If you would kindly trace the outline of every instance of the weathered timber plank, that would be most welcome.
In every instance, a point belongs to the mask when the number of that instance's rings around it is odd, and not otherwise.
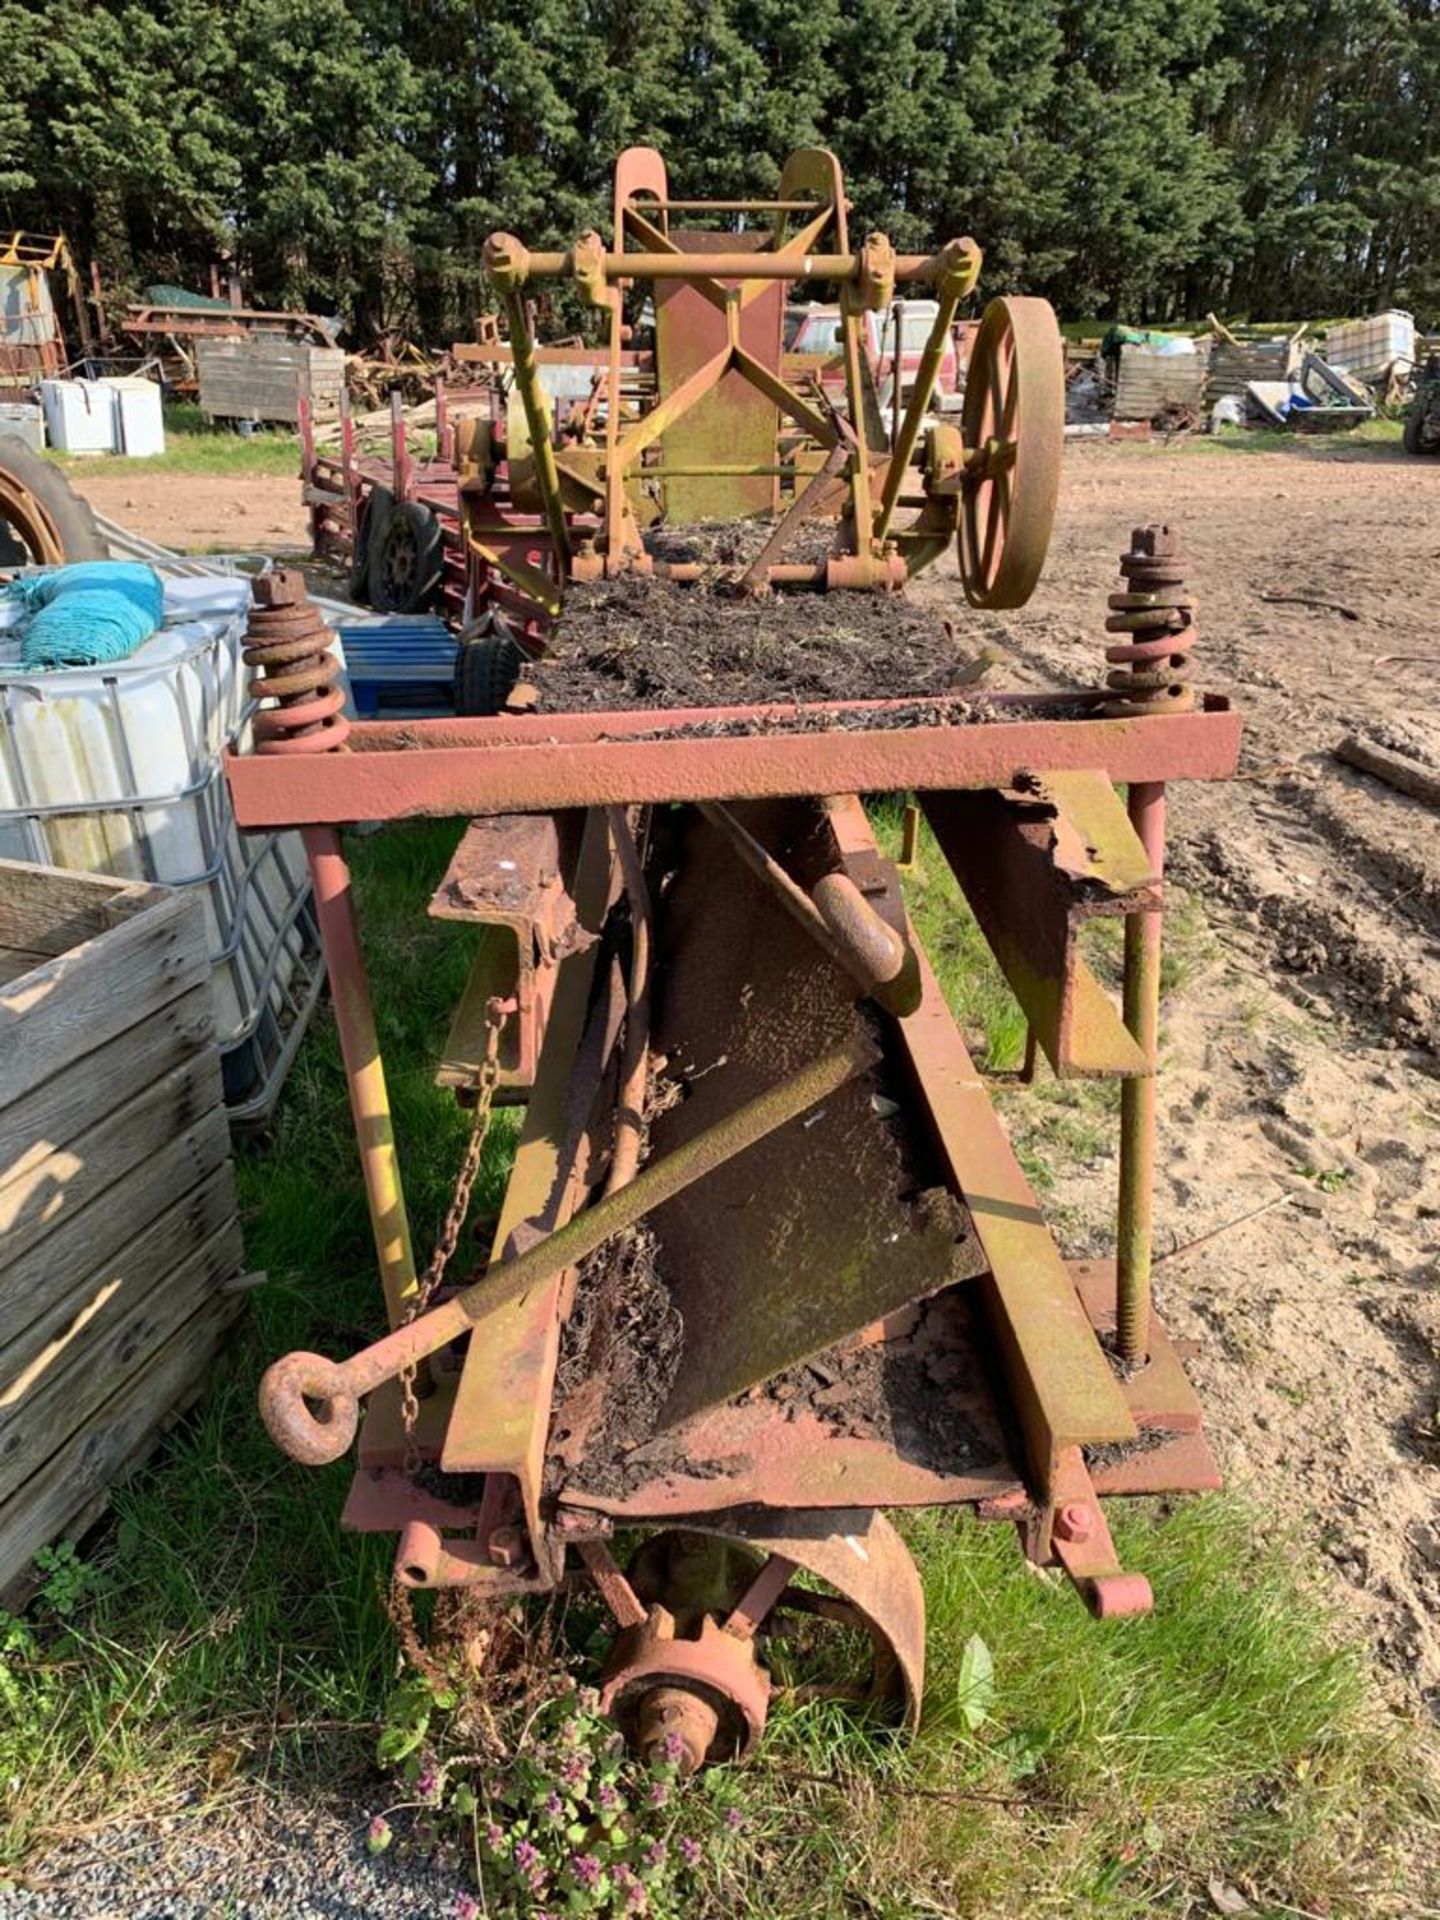
[[[172,1333],[243,1267],[243,1241],[237,1217],[231,1212],[216,1232],[197,1244],[188,1208],[182,1210],[178,1264],[165,1270],[157,1236],[149,1236],[156,1247],[155,1257],[98,1302],[94,1312],[66,1339],[43,1350],[25,1370],[13,1373],[7,1359],[0,1394],[0,1502],[8,1498],[145,1364]],[[208,1183],[218,1206],[234,1205],[225,1169],[219,1169]],[[233,1296],[235,1312],[243,1310],[243,1299]]]
[[[0,989],[0,1109],[86,1053],[93,1051],[210,975],[202,902],[193,893],[161,893],[146,910]]]
[[[37,1243],[15,1265],[0,1268],[0,1326],[8,1336],[0,1366],[8,1365],[11,1352],[19,1350],[22,1335],[63,1302],[95,1296],[139,1267],[137,1251],[147,1228],[177,1202],[187,1199],[206,1177],[229,1158],[229,1131],[223,1107],[216,1107],[123,1180],[114,1184]]]
[[[201,1307],[127,1383],[0,1508],[0,1590],[22,1577],[39,1549],[63,1533],[73,1517],[94,1505],[97,1496],[110,1488],[142,1457],[179,1397],[195,1383],[216,1354],[236,1309],[236,1301],[221,1296]]]
[[[209,985],[199,983],[92,1052],[85,1054],[0,1110],[0,1191],[27,1161],[39,1141],[60,1148],[155,1079],[160,1079],[213,1042],[216,1021]]]
[[[0,1272],[19,1265],[29,1249],[198,1122],[223,1101],[223,1084],[218,1055],[213,1048],[196,1054],[164,1076],[155,1078],[68,1143],[58,1145],[36,1130],[29,1148],[9,1168],[0,1163]],[[16,1104],[23,1115],[32,1103],[23,1101]]]
[[[29,949],[51,958],[106,932],[162,896],[159,890],[135,883],[27,862],[0,861],[0,948]]]

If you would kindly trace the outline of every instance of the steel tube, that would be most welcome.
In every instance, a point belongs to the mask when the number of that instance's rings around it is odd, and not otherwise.
[[[1156,1127],[1156,1081],[1163,915],[1159,910],[1126,916],[1123,999],[1124,1022],[1149,1061],[1149,1074],[1122,1082],[1117,1240],[1117,1339],[1122,1358],[1136,1362],[1146,1359],[1149,1341]],[[1130,820],[1157,876],[1163,873],[1165,829],[1165,786],[1161,781],[1132,784],[1128,806]]]
[[[514,379],[524,410],[550,534],[562,563],[570,558],[570,544],[547,406],[539,379],[534,340],[531,335],[523,299],[517,289],[504,294],[510,330]]]
[[[602,260],[607,281],[638,279],[664,280],[715,279],[807,280],[853,282],[861,278],[862,256],[855,254],[794,254],[734,251],[709,253],[606,253]],[[944,255],[896,255],[896,279],[924,281],[947,267]],[[535,277],[563,277],[572,271],[572,255],[567,251],[530,252],[526,263],[529,274]]]
[[[874,538],[880,542],[887,536],[926,413],[929,409],[946,346],[959,304],[959,294],[947,294],[938,301],[937,311],[920,362],[908,405],[893,438],[892,457],[874,526]],[[900,324],[898,320],[893,373],[896,395],[900,390],[902,378]],[[903,301],[896,308],[903,314]]]
[[[485,1276],[440,1306],[397,1329],[341,1364],[312,1353],[292,1353],[271,1365],[260,1384],[260,1411],[272,1438],[283,1451],[305,1464],[323,1465],[345,1453],[358,1427],[360,1398],[470,1330],[474,1321],[545,1283],[586,1257],[611,1237],[822,1100],[875,1062],[879,1049],[863,1031],[721,1119],[517,1257],[490,1268]]]
[[[366,1193],[390,1326],[398,1326],[416,1289],[415,1268],[384,1071],[356,922],[350,876],[337,831],[328,827],[308,827],[302,833],[311,873],[319,929],[328,974]]]

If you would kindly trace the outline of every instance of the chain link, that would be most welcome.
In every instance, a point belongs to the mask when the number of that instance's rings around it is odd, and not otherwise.
[[[446,1215],[429,1262],[408,1307],[403,1324],[409,1324],[427,1309],[455,1252],[468,1213],[473,1187],[480,1169],[488,1124],[500,1075],[499,1042],[511,1004],[494,997],[487,1004],[484,1057],[481,1064],[471,1129]],[[418,1368],[410,1365],[400,1375],[402,1416],[406,1440],[406,1473],[413,1474],[421,1464],[416,1437],[419,1403],[415,1382]]]

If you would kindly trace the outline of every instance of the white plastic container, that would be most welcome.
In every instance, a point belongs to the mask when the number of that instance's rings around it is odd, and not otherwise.
[[[39,406],[26,402],[0,402],[0,436],[8,435],[21,439],[32,451],[41,452],[45,446],[45,431],[44,414]]]
[[[119,450],[127,457],[147,457],[164,453],[165,445],[161,392],[157,383],[137,376],[110,378],[103,383],[112,391],[116,413],[116,438]]]
[[[1326,336],[1325,358],[1332,367],[1341,368],[1362,380],[1378,379],[1398,363],[1399,370],[1405,371],[1414,365],[1416,352],[1414,316],[1401,310],[1388,310],[1359,321],[1347,322],[1331,328]]]
[[[320,985],[305,854],[298,834],[242,835],[235,825],[220,758],[227,745],[248,745],[249,711],[241,653],[249,594],[246,579],[206,577],[165,581],[167,626],[127,659],[97,667],[31,673],[20,666],[19,608],[0,599],[0,856],[204,890],[217,1026],[229,1090],[233,1083],[251,1105],[274,1093],[266,1076],[283,1048],[283,1066],[303,1030]]]
[[[57,450],[70,453],[114,453],[118,448],[115,396],[105,382],[77,380],[45,380],[40,383],[41,402],[50,443]]]

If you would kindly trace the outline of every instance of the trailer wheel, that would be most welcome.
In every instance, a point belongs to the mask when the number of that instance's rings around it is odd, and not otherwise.
[[[454,679],[456,712],[465,717],[490,717],[501,712],[519,676],[524,657],[516,643],[507,635],[491,632],[462,639],[456,653]]]
[[[376,485],[365,498],[359,517],[348,585],[351,598],[362,603],[368,602],[370,555],[377,539],[383,538],[394,511],[394,497],[388,488]]]
[[[108,549],[91,508],[73,489],[64,475],[12,435],[0,436],[0,565],[49,564],[108,559]]]
[[[406,614],[420,612],[434,601],[442,584],[444,532],[436,516],[415,501],[397,503],[386,525],[370,536],[367,577],[371,606],[380,613]]]

